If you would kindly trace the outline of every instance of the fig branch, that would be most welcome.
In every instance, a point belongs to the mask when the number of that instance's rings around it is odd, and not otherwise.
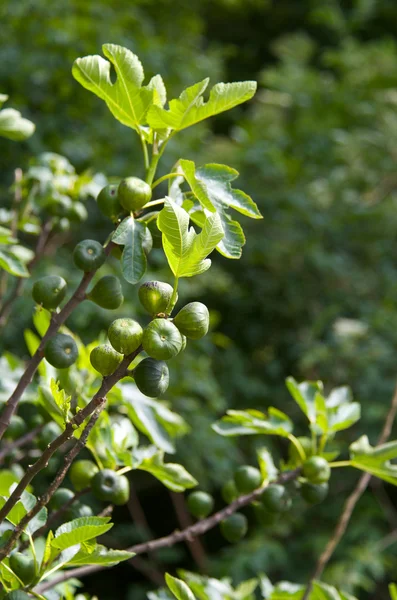
[[[65,429],[61,435],[49,444],[47,448],[36,462],[28,468],[24,475],[4,505],[0,510],[0,521],[1,523],[20,498],[22,493],[40,470],[46,467],[51,456],[72,437],[76,428],[82,425],[85,420],[94,413],[108,393],[118,381],[124,377],[130,364],[143,348],[141,346],[132,353],[124,357],[118,368],[114,372],[113,374],[103,378],[102,383],[99,389],[88,404],[75,415],[67,424]]]
[[[268,483],[247,494],[239,497],[226,507],[207,518],[197,522],[183,530],[174,532],[167,536],[132,546],[125,550],[138,555],[154,551],[166,547],[170,547],[178,543],[192,539],[205,533],[213,528],[222,521],[253,501],[261,496]],[[68,570],[50,581],[39,585],[35,590],[38,593],[43,593],[59,584],[72,578],[77,578],[97,572],[107,567],[100,565],[93,565]],[[277,484],[284,484],[295,479],[300,475],[301,469],[299,468],[292,471],[282,473],[276,480],[271,482]],[[133,562],[134,558],[130,560]]]
[[[99,398],[91,417],[84,429],[80,438],[76,440],[74,445],[65,457],[63,466],[61,467],[53,481],[47,490],[34,506],[21,520],[15,528],[5,546],[0,549],[0,562],[8,555],[23,532],[28,524],[50,500],[55,492],[63,481],[73,461],[85,445],[87,441],[90,432],[94,426],[106,402],[106,398]]]
[[[97,270],[93,270],[84,274],[80,283],[70,299],[59,313],[54,312],[48,329],[35,353],[28,362],[25,370],[14,391],[6,403],[0,416],[0,441],[3,436],[17,408],[19,401],[27,387],[30,383],[40,363],[44,356],[44,350],[47,342],[57,333],[59,329],[78,305],[86,299],[86,291]],[[113,246],[111,241],[104,250],[108,257]]]

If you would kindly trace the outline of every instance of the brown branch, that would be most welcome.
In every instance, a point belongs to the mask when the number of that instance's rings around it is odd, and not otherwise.
[[[202,535],[217,525],[222,521],[240,509],[249,504],[257,498],[261,496],[266,486],[258,488],[249,494],[240,497],[226,507],[206,519],[197,522],[191,526],[181,531],[178,530],[167,536],[136,545],[126,549],[127,551],[132,552],[138,555],[154,551],[165,547],[169,547],[192,538]],[[80,578],[104,569],[105,567],[101,565],[94,565],[67,570],[57,577],[48,582],[39,585],[35,590],[38,593],[42,593],[71,578]],[[284,484],[298,477],[302,469],[295,469],[295,470],[282,473],[274,483]],[[134,559],[133,557],[130,562],[133,563]]]
[[[190,516],[186,508],[184,496],[180,493],[170,492],[170,495],[178,521],[182,529],[187,529],[193,525],[193,521]],[[206,554],[203,545],[199,539],[191,538],[187,538],[186,541],[193,558],[200,570],[204,572],[206,569]]]
[[[66,425],[65,429],[61,435],[49,444],[47,448],[33,465],[29,467],[20,481],[4,505],[0,510],[0,524],[20,498],[22,493],[26,488],[38,472],[47,466],[49,460],[56,450],[73,437],[74,432],[76,428],[82,425],[85,420],[96,410],[108,393],[117,382],[125,376],[125,373],[133,359],[142,351],[141,345],[138,349],[129,355],[124,357],[119,366],[113,374],[103,378],[102,383],[99,389],[88,404],[75,415]]]
[[[319,558],[313,573],[308,583],[302,600],[308,600],[313,586],[313,581],[320,578],[324,570],[346,530],[352,515],[354,509],[358,501],[368,486],[372,476],[368,473],[361,474],[361,476],[355,488],[346,501],[341,515],[332,536],[326,546]],[[393,423],[397,413],[397,386],[396,386],[388,413],[381,433],[378,441],[378,445],[385,443],[390,436]]]
[[[56,491],[63,481],[73,461],[85,445],[89,434],[96,422],[106,402],[106,398],[101,398],[83,431],[79,439],[76,440],[74,445],[64,459],[64,464],[58,472],[55,478],[43,496],[38,500],[33,508],[25,515],[14,529],[12,534],[4,547],[0,548],[0,562],[8,555],[13,548],[15,544],[24,531],[27,525],[38,513],[42,508],[46,506]]]
[[[9,424],[11,418],[15,412],[19,401],[24,392],[31,381],[40,363],[44,356],[44,351],[47,341],[57,333],[59,329],[77,306],[85,299],[87,288],[97,271],[92,271],[83,275],[81,282],[68,302],[59,313],[53,313],[49,327],[34,355],[28,362],[26,369],[13,393],[7,401],[3,410],[0,416],[0,440]],[[104,250],[108,256],[114,243],[110,242]]]
[[[40,432],[43,429],[44,425],[40,425],[30,431],[11,443],[7,444],[0,452],[0,464],[6,456],[15,450],[27,444],[35,438]]]

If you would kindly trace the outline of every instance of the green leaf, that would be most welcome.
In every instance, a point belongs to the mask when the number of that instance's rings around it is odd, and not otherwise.
[[[81,549],[68,563],[68,566],[73,566],[94,565],[94,564],[106,566],[114,566],[121,562],[132,558],[136,554],[126,551],[109,549],[101,545],[97,545],[94,551],[90,553]]]
[[[17,477],[11,470],[5,469],[0,469],[0,496],[8,496],[10,487],[14,484],[19,482],[20,477]]]
[[[30,137],[34,133],[35,129],[34,123],[27,119],[22,117],[20,112],[11,108],[8,108],[0,110],[0,136],[1,136],[14,141],[22,141]],[[1,98],[4,98],[3,94]]]
[[[29,272],[25,264],[15,252],[13,252],[12,248],[4,248],[0,250],[0,267],[12,275],[23,278],[29,277]],[[1,130],[0,133],[1,136]]]
[[[350,403],[339,406],[333,411],[328,411],[329,426],[328,431],[335,432],[343,430],[348,428],[358,421],[361,416],[361,408],[359,403],[355,402]]]
[[[176,131],[184,129],[208,118],[231,109],[240,104],[252,98],[255,93],[257,85],[254,81],[239,82],[233,83],[218,83],[212,89],[208,101],[205,103],[202,96],[209,83],[209,79],[206,79],[184,90],[178,99],[171,100],[169,104],[169,109],[167,110],[158,106],[153,106],[148,110],[147,120],[148,124],[155,129],[169,128]]]
[[[232,410],[227,411],[227,415],[211,426],[215,431],[222,436],[232,436],[262,434],[275,435],[286,437],[292,432],[293,427],[293,423],[286,414],[273,407],[269,407],[267,415],[259,411],[255,410],[238,411]]]
[[[271,481],[277,478],[278,474],[278,470],[275,465],[273,459],[272,455],[266,447],[258,448],[256,452],[259,466],[263,481],[266,482]]]
[[[196,600],[194,595],[186,583],[181,580],[173,577],[167,573],[165,575],[166,584],[175,597],[179,600]]]
[[[67,395],[64,389],[60,389],[59,384],[52,378],[50,382],[50,387],[56,406],[58,407],[63,419],[65,427],[69,419],[69,414],[71,406],[71,396]]]
[[[160,481],[168,488],[176,492],[182,492],[185,490],[196,486],[198,482],[190,475],[182,465],[171,463],[164,463],[164,453],[150,447],[137,449],[133,456],[134,461],[133,466],[134,468],[146,471],[150,473]]]
[[[160,212],[158,218],[158,227],[163,235],[163,247],[173,274],[177,277],[191,277],[202,273],[210,267],[211,260],[206,258],[214,249],[223,236],[223,232],[219,216],[215,213],[206,219],[201,233],[197,235],[193,228],[189,228],[189,214],[169,198],[166,198],[164,207]]]
[[[391,600],[397,600],[397,585],[393,583],[392,583],[390,584],[389,585],[389,592]]]
[[[139,222],[131,215],[122,221],[112,236],[112,241],[119,245],[124,245],[124,248],[121,261],[123,274],[125,278],[129,283],[134,284],[138,283],[141,279],[146,271],[147,261],[143,245],[145,234],[146,226]]]
[[[65,425],[63,413],[60,408],[56,403],[51,389],[48,385],[42,385],[37,389],[39,390],[38,401],[45,409],[51,417],[62,429]]]
[[[397,465],[390,463],[391,460],[397,458],[397,441],[388,442],[388,443],[374,447],[369,444],[368,436],[364,435],[350,445],[350,449],[351,465],[356,468],[369,473],[377,477],[394,485],[397,485]]]
[[[1,226],[0,227],[0,244],[12,244],[17,242],[17,240],[13,237],[12,232],[11,230],[5,227]]]
[[[316,423],[316,396],[318,392],[322,393],[322,386],[321,382],[302,382],[299,385],[293,377],[288,377],[286,381],[287,388],[295,401],[311,423]]]
[[[52,542],[52,546],[58,549],[63,550],[104,534],[113,527],[113,523],[109,523],[111,517],[82,517],[63,524],[56,530],[54,538]]]
[[[323,433],[328,433],[328,415],[325,398],[320,392],[317,392],[314,397],[316,416],[316,420],[315,424],[317,429],[319,429]]]
[[[112,44],[106,44],[102,46],[103,54],[110,60],[105,59],[98,55],[79,58],[74,62],[72,73],[76,80],[84,87],[105,101],[109,109],[115,118],[125,125],[138,131],[139,125],[144,123],[146,113],[153,100],[154,88],[160,85],[158,81],[149,88],[141,87],[144,79],[144,73],[142,65],[137,56],[126,48]],[[112,63],[117,75],[116,83],[112,83],[110,73]],[[160,96],[158,89],[156,95],[156,103]]]
[[[33,322],[36,329],[40,336],[43,337],[47,331],[50,324],[51,317],[51,313],[47,310],[39,306],[35,306],[33,317]]]

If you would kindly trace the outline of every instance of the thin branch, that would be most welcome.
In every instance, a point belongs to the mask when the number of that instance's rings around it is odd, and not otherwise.
[[[5,406],[0,416],[0,440],[9,424],[11,418],[16,411],[19,400],[30,383],[40,363],[44,356],[44,351],[47,341],[57,333],[59,329],[77,306],[85,299],[87,288],[97,271],[92,271],[83,275],[81,282],[68,302],[59,313],[53,313],[49,328],[40,343],[35,353],[29,361],[23,374],[17,386],[12,394],[5,404]],[[108,256],[114,243],[110,242],[105,248],[105,252]]]
[[[183,529],[187,529],[193,525],[193,521],[190,516],[186,508],[184,496],[180,493],[170,492],[170,496],[180,525]],[[187,538],[186,542],[193,558],[200,570],[204,572],[206,569],[206,561],[207,563],[206,554],[203,545],[199,539],[191,538]]]
[[[16,449],[20,448],[27,444],[31,441],[36,438],[36,436],[40,433],[44,426],[43,424],[38,426],[22,436],[16,440],[10,443],[0,451],[0,464],[7,455],[11,453]]]
[[[264,490],[267,486],[267,484],[246,495],[240,497],[226,507],[206,519],[197,522],[191,526],[181,531],[177,531],[167,536],[136,545],[126,549],[127,551],[132,552],[138,555],[154,551],[166,547],[170,547],[176,544],[198,536],[202,535],[217,525],[222,521],[240,509],[249,504],[257,498],[261,496]],[[39,585],[35,591],[39,593],[43,593],[61,583],[75,577],[80,578],[104,569],[104,565],[94,565],[67,570],[55,578],[48,582]],[[295,470],[282,473],[274,483],[284,484],[295,479],[300,475],[301,469],[295,469]],[[133,557],[130,562],[133,563],[134,559]]]
[[[25,515],[14,529],[10,537],[5,546],[0,549],[0,562],[8,555],[23,532],[28,524],[38,513],[42,508],[46,506],[56,491],[63,481],[73,461],[85,445],[89,434],[96,422],[106,402],[106,398],[101,398],[83,431],[79,439],[76,439],[74,446],[65,457],[63,465],[53,481],[42,497],[38,500],[33,508]]]
[[[355,507],[358,501],[368,486],[372,476],[368,473],[364,473],[360,478],[355,488],[345,503],[343,511],[340,517],[333,534],[319,558],[313,573],[308,583],[302,600],[308,600],[313,586],[313,581],[320,578],[324,570],[346,530]],[[390,436],[392,428],[397,412],[397,386],[396,386],[388,413],[381,433],[378,441],[378,445],[385,443]]]
[[[38,472],[47,466],[49,460],[56,450],[73,437],[75,429],[83,424],[83,423],[97,408],[108,393],[117,382],[125,376],[125,373],[133,359],[143,350],[141,346],[129,355],[125,356],[119,366],[113,374],[103,378],[102,383],[99,389],[88,404],[75,415],[66,425],[65,429],[61,435],[49,444],[47,448],[33,465],[28,468],[21,480],[3,506],[0,510],[0,524],[20,498],[22,493],[26,488]]]

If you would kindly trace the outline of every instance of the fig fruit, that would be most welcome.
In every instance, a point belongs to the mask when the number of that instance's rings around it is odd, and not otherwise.
[[[114,350],[110,344],[104,344],[96,347],[92,350],[90,356],[90,360],[91,364],[95,370],[99,372],[103,376],[107,376],[113,374],[121,362],[123,358],[123,356]]]
[[[100,500],[117,505],[122,505],[127,503],[130,491],[128,479],[123,475],[119,475],[114,471],[110,469],[103,469],[94,476],[91,483],[92,491],[96,497]]]
[[[166,283],[158,281],[150,281],[141,285],[138,293],[140,302],[150,315],[154,316],[160,313],[165,313],[173,292],[172,286]]]
[[[64,298],[66,294],[67,286],[66,282],[61,276],[51,275],[50,276],[46,276],[36,281],[32,289],[32,295],[35,302],[41,305],[48,310],[57,308]]]
[[[45,347],[44,355],[47,361],[53,366],[59,369],[69,368],[76,360],[78,356],[78,351],[76,343],[71,336],[59,333],[48,341]]]
[[[142,346],[149,356],[158,360],[168,360],[174,357],[181,351],[183,343],[181,334],[175,325],[166,319],[160,318],[156,318],[150,322],[144,331],[142,341]]]
[[[68,503],[74,496],[73,491],[67,488],[63,488],[59,487],[54,493],[49,503],[50,508],[56,511],[58,510]]]
[[[261,502],[264,507],[270,512],[277,513],[282,513],[287,511],[290,509],[292,502],[289,494],[285,487],[281,485],[277,484],[270,484],[264,491],[261,497]]]
[[[198,519],[206,518],[212,511],[214,506],[214,501],[213,497],[209,494],[201,491],[197,491],[190,494],[187,501],[187,505],[189,510],[192,515]]]
[[[315,484],[319,484],[327,482],[330,478],[331,473],[331,469],[326,459],[322,457],[318,456],[312,456],[305,461],[303,465],[303,474],[311,483]]]
[[[247,494],[251,492],[260,486],[262,482],[262,477],[260,472],[257,468],[247,465],[238,468],[235,473],[234,478],[235,484],[237,489],[240,494]]]
[[[128,355],[135,351],[140,345],[142,340],[143,332],[142,328],[138,322],[129,318],[121,318],[114,321],[109,328],[108,333],[109,340],[114,349],[121,354]]]
[[[248,523],[246,518],[243,514],[236,512],[222,521],[221,520],[220,526],[221,532],[224,538],[231,543],[236,543],[246,535],[248,528]]]
[[[118,196],[118,185],[111,184],[104,187],[99,194],[97,198],[97,203],[98,207],[103,214],[108,217],[113,221],[117,221],[118,217],[122,211],[122,208]]]
[[[232,503],[232,502],[238,498],[239,494],[235,483],[233,479],[231,479],[225,483],[222,488],[221,493],[223,500],[228,504]]]
[[[168,387],[169,383],[169,370],[167,365],[164,361],[160,361],[150,358],[144,358],[137,366],[134,370],[133,376],[138,389],[145,395],[149,397],[156,398],[164,394]]]
[[[209,326],[209,313],[207,307],[203,304],[199,302],[191,302],[183,307],[178,313],[173,320],[173,322],[182,334],[191,339],[199,339],[203,337],[207,334]]]
[[[101,278],[95,285],[91,291],[87,294],[87,298],[103,308],[111,310],[119,308],[123,302],[124,299],[120,282],[118,278],[112,275],[108,275]]]
[[[328,483],[315,484],[308,482],[304,482],[301,486],[300,491],[301,495],[307,503],[312,504],[316,504],[321,503],[325,499],[328,494],[328,490],[329,488]]]
[[[73,463],[70,469],[69,474],[70,479],[73,486],[76,491],[80,491],[87,487],[89,487],[94,476],[99,470],[97,466],[93,461],[87,460],[78,460]]]
[[[127,211],[132,212],[136,211],[142,208],[145,204],[151,200],[152,194],[151,186],[144,181],[136,177],[128,177],[121,181],[118,187],[118,195],[120,203]]]
[[[73,259],[76,266],[78,268],[85,272],[90,272],[99,269],[104,263],[106,259],[106,255],[102,245],[98,242],[94,240],[83,240],[76,245],[73,254]]]

